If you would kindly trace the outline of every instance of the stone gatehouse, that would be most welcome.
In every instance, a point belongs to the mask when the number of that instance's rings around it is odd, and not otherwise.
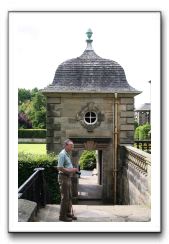
[[[103,200],[107,202],[112,202],[116,203],[118,178],[117,173],[119,168],[118,163],[119,162],[118,147],[119,144],[132,144],[134,137],[134,96],[138,95],[140,92],[131,87],[127,81],[124,70],[117,62],[107,59],[99,57],[93,49],[92,44],[93,40],[91,40],[92,32],[89,28],[87,35],[87,46],[83,54],[79,57],[68,60],[59,65],[56,71],[54,78],[53,83],[47,87],[43,89],[43,93],[47,98],[47,151],[58,153],[62,148],[64,140],[68,138],[72,139],[75,145],[75,150],[72,155],[74,163],[77,164],[81,150],[98,150],[98,176],[99,182],[103,187]]]

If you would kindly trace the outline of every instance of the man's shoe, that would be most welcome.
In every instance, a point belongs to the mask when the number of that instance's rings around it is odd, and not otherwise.
[[[61,221],[68,222],[72,222],[72,218],[66,217],[61,217],[60,215],[59,220]]]
[[[72,220],[77,220],[77,217],[71,214],[67,214],[67,217],[72,218]]]

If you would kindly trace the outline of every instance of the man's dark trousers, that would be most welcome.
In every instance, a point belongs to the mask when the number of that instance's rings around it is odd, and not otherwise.
[[[59,173],[58,178],[58,182],[59,182],[61,198],[60,211],[60,217],[65,218],[67,217],[67,214],[71,214],[72,206],[72,196],[71,181],[71,177],[68,175],[61,173]]]

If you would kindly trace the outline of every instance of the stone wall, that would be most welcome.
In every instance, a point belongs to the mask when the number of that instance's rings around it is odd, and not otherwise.
[[[79,135],[82,137],[108,137],[112,138],[112,134],[114,129],[114,100],[113,96],[106,96],[100,97],[100,95],[79,94],[80,95],[74,95],[55,97],[47,97],[47,144],[48,144],[47,148],[48,152],[59,152],[64,140],[69,137],[79,137]],[[118,110],[119,139],[118,143],[127,143],[132,144],[134,140],[134,97],[119,97],[118,100],[119,101]],[[93,103],[95,107],[97,107],[100,112],[100,117],[101,123],[92,131],[87,131],[82,125],[78,119],[78,112],[79,114],[88,103]]]
[[[89,138],[98,137],[105,137],[112,138],[113,124],[113,98],[100,98],[100,96],[90,96],[90,94],[87,96],[84,95],[80,96],[72,96],[51,98],[51,97],[47,98],[47,152],[53,152],[53,151],[57,153],[61,150],[63,143],[66,138],[73,137],[85,137]],[[97,107],[100,112],[100,116],[99,119],[101,120],[99,126],[93,129],[93,131],[89,131],[84,127],[83,127],[78,118],[78,114],[90,103],[94,104],[93,106]]]
[[[118,198],[119,204],[127,204],[131,205],[138,204],[150,206],[151,204],[151,155],[131,146],[121,146],[120,149],[121,154],[120,157],[120,162],[121,170],[120,174],[121,176],[121,180],[119,177],[118,192]]]

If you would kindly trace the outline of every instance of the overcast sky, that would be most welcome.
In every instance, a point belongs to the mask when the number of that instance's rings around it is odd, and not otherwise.
[[[159,67],[160,49],[160,30],[159,13],[150,13],[136,12],[132,13],[128,12],[90,13],[81,12],[77,13],[53,12],[33,12],[35,13],[27,12],[23,13],[10,13],[9,22],[9,74],[10,82],[14,83],[19,88],[33,89],[34,87],[43,88],[52,83],[55,72],[59,64],[69,59],[78,57],[82,54],[86,47],[86,32],[90,27],[93,32],[93,46],[94,50],[99,56],[116,61],[123,67],[129,84],[138,90],[143,91],[141,95],[136,96],[135,103],[136,108],[142,104],[150,101],[150,85],[147,81],[156,82],[160,82],[158,77],[160,66]]]

